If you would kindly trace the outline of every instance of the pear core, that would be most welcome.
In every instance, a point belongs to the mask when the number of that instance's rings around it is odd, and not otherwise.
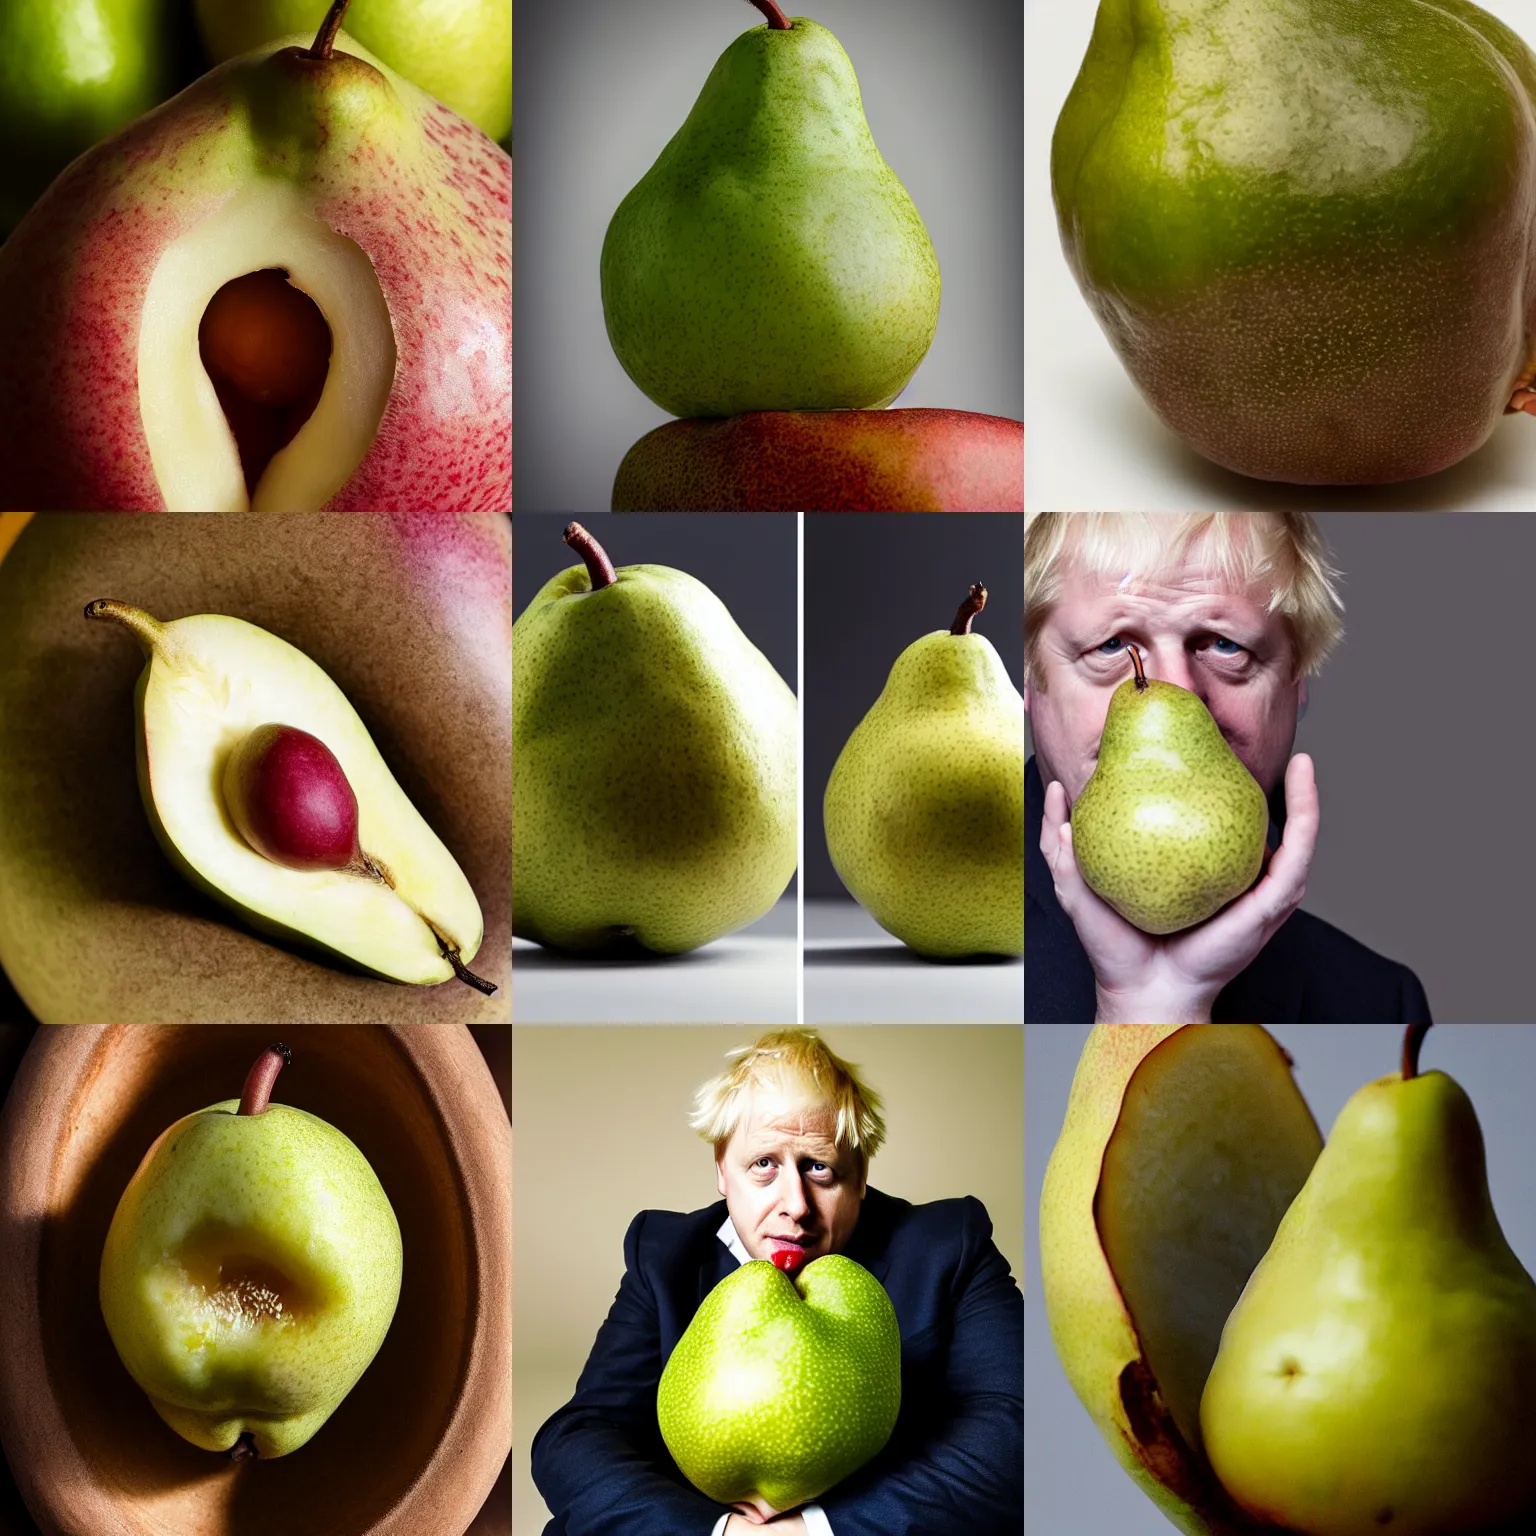
[[[370,259],[360,247],[312,215],[295,187],[257,181],[171,242],[160,256],[148,283],[139,327],[138,370],[140,412],[155,477],[167,511],[321,510],[350,479],[372,446],[393,386],[397,348],[386,301]],[[273,301],[271,272],[286,273],[284,285],[307,295],[330,338],[328,364],[312,407],[304,412],[307,397],[285,407],[276,432],[264,406],[210,373],[205,361],[204,322],[212,306],[228,307],[225,289],[261,276],[256,296]],[[319,337],[306,311],[304,320],[294,322],[301,356],[314,354]],[[256,468],[264,444],[267,460]],[[227,361],[228,347],[214,354]]]
[[[290,1325],[314,1308],[315,1299],[308,1288],[269,1258],[241,1249],[239,1244],[250,1240],[225,1229],[205,1227],[193,1233],[176,1256],[195,1311],[211,1317],[216,1327],[231,1328]]]

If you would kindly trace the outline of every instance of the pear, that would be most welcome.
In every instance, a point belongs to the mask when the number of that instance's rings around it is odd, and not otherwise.
[[[1039,1249],[1044,1300],[1053,1343],[1069,1381],[1122,1467],[1187,1536],[1237,1536],[1253,1529],[1218,1485],[1200,1449],[1200,1397],[1228,1315],[1319,1155],[1322,1137],[1292,1077],[1290,1059],[1268,1032],[1257,1025],[1099,1025],[1089,1034],[1074,1077],[1062,1128],[1045,1173],[1040,1202]]]
[[[375,1356],[394,1318],[402,1277],[402,1236],[388,1197],[363,1154],[340,1130],[310,1113],[270,1101],[273,1084],[291,1053],[280,1043],[263,1052],[249,1071],[242,1095],[178,1119],[151,1145],[118,1202],[102,1253],[99,1287],[102,1315],[120,1359],[165,1422],[191,1444],[241,1460],[278,1458],[302,1447],[330,1417]]]
[[[755,1259],[742,1265],[709,1291],[668,1359],[658,1387],[657,1416],[666,1447],[689,1480],[716,1503],[732,1504],[760,1497],[780,1513],[816,1498],[879,1454],[894,1429],[901,1402],[901,1336],[896,1312],[880,1282],[852,1259],[833,1253],[814,1260],[792,1276],[775,1263]]]
[[[145,811],[164,852],[181,872],[264,934],[321,951],[384,978],[423,985],[458,978],[488,995],[497,989],[465,969],[484,936],[479,904],[458,864],[400,789],[351,704],[320,667],[282,639],[236,617],[202,614],[163,624],[130,604],[100,598],[87,605],[85,617],[121,625],[139,641],[149,659],[136,689],[138,776]]]
[[[602,302],[609,338],[624,370],[650,399],[677,417],[728,416],[750,411],[885,407],[904,389],[933,341],[940,303],[940,273],[926,228],[904,187],[882,158],[869,131],[853,66],[835,37],[811,19],[785,17],[773,0],[752,0],[770,21],[742,35],[720,57],[683,125],[612,216],[601,254]]]
[[[883,411],[753,412],[738,417],[671,422],[652,431],[632,446],[619,467],[612,496],[614,511],[1023,511],[1023,423],[980,413],[916,408]]]
[[[511,159],[488,138],[354,44],[342,52],[333,46],[346,0],[335,0],[317,38],[288,38],[222,65],[75,162],[48,190],[0,252],[0,506],[71,510],[506,510],[511,496]],[[210,353],[203,320],[228,283],[270,273],[238,323],[260,347],[291,328],[302,332],[295,383],[282,403],[243,394],[226,369],[232,340]],[[295,321],[290,287],[317,313],[329,336],[318,362],[315,321]]]
[[[1136,384],[1167,425],[1207,458],[1252,477],[1299,483],[1380,484],[1433,474],[1479,449],[1512,406],[1536,411],[1536,55],[1506,26],[1465,0],[1100,0],[1093,37],[1052,139],[1051,176],[1062,242],[1076,281]]]
[[[562,537],[584,560],[546,583],[513,628],[513,932],[556,949],[594,951],[634,945],[663,954],[692,950],[753,921],[774,905],[797,867],[799,713],[794,695],[712,592],[686,572],[651,564],[617,568],[587,530],[572,522]]]
[[[348,33],[395,70],[498,141],[509,136],[512,123],[512,0],[440,0],[426,8],[417,0],[366,0],[349,19]],[[315,31],[323,20],[329,0],[193,0],[198,30],[214,62],[222,62],[289,34]]]
[[[839,753],[827,784],[822,810],[828,850],[840,880],[881,926],[922,955],[937,959],[1023,953],[1023,700],[991,642],[970,627],[986,603],[986,588],[973,585],[950,630],[933,632],[914,641],[896,658],[884,689]]]
[[[1137,647],[1127,646],[1135,675],[1119,686],[1111,698],[1093,775],[1071,810],[1072,842],[1078,867],[1088,885],[1127,920],[1148,934],[1174,933],[1205,920],[1251,886],[1262,868],[1269,820],[1265,793],[1228,745],[1199,696],[1172,684],[1147,679]]]
[[[1199,1408],[1206,1449],[1223,1486],[1257,1519],[1313,1536],[1461,1536],[1536,1513],[1536,1415],[1530,1391],[1536,1376],[1536,1285],[1510,1249],[1491,1204],[1481,1129],[1468,1095],[1448,1074],[1418,1071],[1419,1048],[1428,1025],[1408,1027],[1401,1072],[1361,1087],[1340,1111],[1326,1146],[1227,1321]]]
[[[99,139],[113,133],[162,100],[171,88],[166,40],[173,25],[168,0],[46,0],[8,0],[0,9],[0,196],[0,240],[12,229],[61,169]]]
[[[0,514],[0,546],[26,520],[0,569],[0,843],[0,962],[31,1013],[44,1023],[503,1023],[510,1018],[511,524],[505,515],[319,513],[266,518]],[[137,723],[129,701],[143,664],[137,645],[80,615],[83,603],[101,593],[125,593],[153,614],[237,614],[319,664],[357,711],[401,788],[451,854],[475,893],[486,931],[471,965],[501,988],[490,998],[462,985],[388,987],[348,965],[315,964],[313,954],[264,941],[193,888],[157,844],[136,779]],[[328,724],[294,720],[282,701],[248,725],[287,724],[321,738],[348,772]],[[203,804],[221,788],[212,778],[198,790]],[[240,840],[232,821],[218,836]]]

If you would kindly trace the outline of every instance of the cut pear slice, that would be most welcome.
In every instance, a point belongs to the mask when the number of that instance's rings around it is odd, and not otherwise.
[[[1321,1151],[1322,1136],[1291,1074],[1290,1059],[1266,1029],[1255,1025],[1097,1025],[1087,1039],[1074,1077],[1063,1127],[1046,1172],[1040,1203],[1040,1255],[1044,1297],[1054,1345],[1070,1382],[1123,1467],[1178,1527],[1194,1536],[1247,1536],[1254,1528],[1231,1504],[1205,1461],[1199,1430],[1200,1397],[1220,1342],[1222,1326]]]
[[[100,599],[87,607],[87,617],[113,620],[130,629],[151,656],[137,686],[139,780],[146,811],[163,849],[183,873],[256,927],[287,943],[319,948],[386,979],[426,985],[460,977],[485,990],[495,990],[462,970],[479,948],[484,928],[478,901],[456,861],[399,787],[350,702],[322,668],[290,644],[243,619],[205,614],[161,624],[128,604]],[[221,795],[228,754],[251,730],[274,720],[320,738],[336,757],[358,801],[358,844],[388,876],[388,884],[345,871],[301,871],[272,863],[243,841]]]
[[[350,478],[371,448],[393,385],[397,351],[387,305],[371,261],[360,247],[313,216],[302,196],[286,182],[257,183],[235,195],[165,248],[149,280],[140,324],[138,354],[140,410],[156,481],[169,511],[320,510]],[[331,363],[319,401],[293,439],[275,454],[249,496],[236,442],[199,351],[199,327],[209,302],[228,281],[267,268],[278,268],[318,306],[332,334]]]

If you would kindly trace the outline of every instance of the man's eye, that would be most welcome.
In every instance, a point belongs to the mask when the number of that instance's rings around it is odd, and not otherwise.
[[[766,1167],[772,1165],[772,1159],[765,1156],[755,1160],[754,1166],[759,1167]]]
[[[1212,649],[1216,650],[1218,654],[1230,656],[1241,654],[1245,648],[1239,644],[1224,637],[1217,636],[1212,640]]]
[[[1097,648],[1099,654],[1112,655],[1117,654],[1124,649],[1124,643],[1121,637],[1115,636],[1101,643]]]

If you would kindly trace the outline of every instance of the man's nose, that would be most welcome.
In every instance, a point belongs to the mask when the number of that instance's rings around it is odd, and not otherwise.
[[[1198,693],[1199,689],[1189,657],[1182,646],[1159,647],[1151,656],[1144,656],[1144,663],[1149,677]]]
[[[781,1175],[779,1195],[779,1209],[788,1217],[799,1222],[809,1208],[802,1177],[796,1168],[786,1167]]]

